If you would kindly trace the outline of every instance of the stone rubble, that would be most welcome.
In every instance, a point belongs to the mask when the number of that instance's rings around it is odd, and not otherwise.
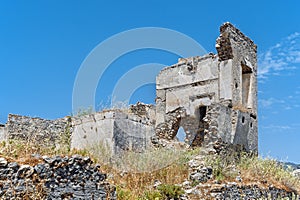
[[[261,186],[257,183],[251,183],[251,185],[243,183],[241,176],[241,172],[238,171],[234,165],[230,166],[230,171],[237,175],[236,178],[236,182],[224,182],[222,183],[216,179],[213,175],[213,169],[205,163],[205,158],[206,154],[201,154],[196,156],[188,162],[189,170],[189,178],[179,185],[185,192],[184,197],[191,200],[198,199],[211,199],[222,200],[226,199],[230,200],[232,199],[236,200],[241,199],[245,200],[260,199],[274,200],[281,199],[296,200],[300,200],[300,195],[295,192],[291,191],[287,191],[279,188],[274,187],[273,185],[265,186]],[[219,148],[224,147],[228,150],[226,145],[220,145]],[[222,149],[219,153],[224,153],[226,149]]]
[[[300,178],[300,169],[297,169],[293,171],[294,176],[295,176]]]
[[[194,180],[190,179],[191,180],[183,182],[180,186],[184,189],[185,193],[185,197],[192,200],[195,199],[211,199],[222,200],[226,199],[230,200],[232,199],[236,200],[243,199],[249,200],[258,199],[274,200],[281,199],[296,200],[300,200],[300,196],[296,193],[291,191],[287,191],[282,189],[277,188],[271,185],[266,188],[260,187],[254,183],[251,185],[246,185],[240,184],[236,182],[229,182],[221,184],[216,180],[209,183],[205,183],[205,181],[195,184]],[[206,172],[205,171],[201,177],[205,177]]]
[[[0,158],[0,199],[22,199],[30,197],[30,194],[37,196],[38,194],[43,199],[107,199],[112,200],[116,199],[116,192],[115,187],[106,182],[106,175],[99,171],[100,165],[93,165],[93,163],[89,157],[83,157],[76,155],[69,157],[67,156],[63,157],[59,156],[51,157],[43,156],[41,159],[42,162],[33,166],[27,165],[21,165],[15,162],[8,162],[5,158]]]
[[[242,199],[248,200],[257,199],[262,199],[273,200],[282,199],[295,200],[299,200],[300,198],[299,196],[292,192],[290,192],[280,189],[271,186],[265,189],[260,188],[256,185],[239,186],[235,184],[229,184],[218,188],[210,190],[210,194],[214,199],[218,200],[231,199],[237,199],[235,200]]]

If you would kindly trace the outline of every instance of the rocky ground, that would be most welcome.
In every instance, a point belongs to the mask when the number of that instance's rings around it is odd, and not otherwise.
[[[195,158],[189,161],[190,175],[188,180],[181,184],[182,188],[184,188],[185,196],[181,199],[215,199],[219,200],[228,199],[275,199],[280,199],[299,200],[300,198],[299,194],[295,191],[282,189],[275,186],[271,184],[268,185],[266,181],[249,182],[249,183],[244,182],[241,177],[241,173],[233,164],[231,171],[236,173],[235,181],[220,181],[216,179],[213,175],[213,168],[209,166],[204,166],[206,165],[204,156],[196,156]]]
[[[100,165],[94,165],[90,158],[76,155],[69,157],[68,156],[62,157],[59,156],[53,157],[34,155],[37,163],[33,166],[27,165],[22,165],[8,160],[4,158],[0,158],[0,191],[1,199],[117,199],[115,187],[109,184],[106,180],[106,174],[100,172]],[[291,191],[276,187],[272,185],[263,184],[261,181],[256,183],[245,183],[242,179],[238,170],[232,165],[232,171],[236,171],[235,181],[219,181],[213,174],[213,168],[206,165],[204,156],[198,155],[188,162],[189,170],[189,179],[178,185],[182,188],[184,192],[178,199],[182,200],[195,199],[215,199],[219,200],[228,199],[280,199],[299,200],[300,198],[295,191]],[[161,184],[158,180],[153,187],[157,187]]]
[[[89,157],[83,157],[76,155],[69,157],[68,156],[62,157],[58,156],[54,157],[49,157],[45,156],[41,157],[37,155],[36,160],[38,163],[32,166],[28,165],[22,165],[15,162],[11,162],[2,157],[0,160],[0,193],[1,199],[72,199],[116,199],[116,194],[115,187],[106,182],[106,175],[100,172],[100,165],[94,165]]]
[[[272,171],[274,166],[274,162],[264,162],[266,168],[258,167],[249,172],[242,170],[236,161],[236,155],[229,157],[235,153],[227,149],[218,151],[216,154],[208,155],[207,152],[200,152],[197,150],[187,151],[189,156],[181,165],[186,168],[183,171],[177,170],[176,165],[171,174],[166,170],[162,171],[163,176],[176,176],[177,174],[182,177],[169,183],[158,177],[149,178],[152,172],[146,173],[139,179],[150,179],[145,186],[140,182],[136,180],[137,188],[142,187],[147,189],[152,195],[144,196],[139,192],[134,195],[124,195],[124,191],[120,190],[120,186],[131,189],[127,186],[131,183],[118,180],[116,180],[127,175],[136,178],[131,172],[119,172],[97,164],[93,163],[90,157],[77,155],[69,156],[42,156],[39,154],[30,154],[30,162],[20,162],[20,157],[17,162],[12,156],[0,158],[0,199],[94,199],[163,200],[167,199],[180,200],[215,199],[219,200],[224,199],[279,199],[300,200],[298,185],[293,185],[293,182],[286,179],[290,177],[300,177],[299,169],[297,165],[293,165],[293,174],[270,180],[269,176],[276,173],[261,172],[260,170]],[[170,187],[169,191],[163,191],[165,196],[158,196],[153,195],[161,191],[157,189],[164,184],[171,184],[177,187]],[[188,148],[176,143],[170,144],[166,143],[164,148]],[[181,191],[171,197],[166,196],[173,193],[176,188]],[[222,152],[226,152],[231,155],[222,155]],[[277,163],[280,169],[280,173],[282,163]],[[285,163],[283,168],[290,169]],[[21,155],[21,150],[17,153]],[[253,163],[257,160],[253,158]],[[297,184],[300,184],[299,178]],[[251,158],[248,162],[252,162]]]

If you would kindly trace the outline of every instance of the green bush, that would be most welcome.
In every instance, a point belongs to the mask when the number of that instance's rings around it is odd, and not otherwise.
[[[163,185],[158,186],[158,189],[162,196],[168,199],[172,199],[177,200],[179,199],[180,195],[184,194],[184,192],[180,186],[165,184],[161,184]]]
[[[127,190],[129,189],[124,189],[119,186],[116,187],[117,191],[117,199],[127,200],[131,200],[133,196],[132,195],[131,191]]]

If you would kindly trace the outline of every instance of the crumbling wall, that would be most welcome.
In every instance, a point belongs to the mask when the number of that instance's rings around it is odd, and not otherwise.
[[[156,126],[156,135],[160,138],[171,140],[174,139],[180,126],[181,120],[184,115],[185,117],[185,110],[179,108],[169,113],[163,118],[165,118],[165,122],[161,123]]]
[[[6,140],[13,139],[29,142],[36,142],[37,144],[59,148],[63,145],[77,149],[86,149],[93,148],[98,145],[103,145],[102,147],[114,154],[124,150],[142,151],[152,144],[150,138],[154,135],[155,113],[155,106],[139,103],[127,109],[119,110],[121,109],[108,110],[81,116],[69,117],[53,120],[47,120],[39,118],[33,118],[24,116],[9,114],[6,126],[0,126],[0,139]]]
[[[146,123],[147,124],[155,124],[156,116],[156,110],[154,105],[141,103],[142,102],[137,102],[136,104],[130,105],[129,110],[128,108],[128,113],[130,113],[132,115],[136,115],[142,118]]]
[[[257,47],[252,40],[247,37],[230,23],[224,23],[220,28],[220,35],[216,42],[216,48],[218,53],[218,57],[221,65],[224,65],[224,63],[231,63],[232,67],[231,71],[232,75],[231,87],[233,92],[232,97],[232,102],[233,106],[242,106],[250,110],[253,114],[257,115],[257,82],[256,78],[257,74]],[[247,84],[244,83],[249,81],[249,83]]]
[[[219,97],[218,86],[218,59],[212,54],[202,57],[195,57],[186,59],[182,59],[176,65],[163,69],[157,77],[157,84],[156,113],[157,117],[156,122],[156,136],[168,139],[174,139],[180,126],[185,130],[187,142],[191,145],[195,145],[201,140],[203,140],[203,134],[206,124],[200,120],[200,108],[210,105],[213,102],[218,101]]]
[[[257,47],[252,40],[247,37],[230,23],[225,23],[220,28],[220,35],[216,43],[216,48],[218,52],[218,56],[220,61],[220,66],[224,67],[219,69],[225,72],[229,67],[232,76],[230,85],[232,90],[231,102],[230,104],[237,113],[232,118],[232,123],[233,127],[232,134],[234,137],[232,141],[233,144],[243,144],[247,150],[257,151],[258,141],[257,126],[257,51]],[[226,83],[222,79],[219,84]]]
[[[24,116],[9,114],[7,123],[6,124],[6,139],[14,139],[26,141],[31,142],[36,142],[43,145],[50,145],[59,148],[62,142],[69,142],[68,139],[70,136],[72,131],[71,122],[71,118],[67,117],[55,120],[47,120],[39,118],[35,118]],[[68,141],[62,141],[66,139]]]
[[[202,57],[197,57],[186,59],[182,59],[176,65],[163,69],[157,77],[157,85],[156,112],[157,116],[156,123],[156,135],[160,138],[169,139],[174,139],[177,133],[179,127],[183,127],[186,134],[185,141],[191,146],[201,146],[204,140],[204,136],[208,125],[204,118],[206,114],[206,108],[213,103],[219,101],[219,84],[218,80],[219,76],[218,69],[218,58],[212,54]]]
[[[81,149],[88,148],[92,148],[98,145],[104,145],[103,147],[108,149],[113,155],[125,150],[130,150],[139,152],[144,150],[151,144],[150,139],[154,132],[154,126],[155,120],[153,115],[154,111],[154,107],[140,103],[136,105],[132,105],[129,109],[119,110],[110,110],[73,118],[73,124],[74,130],[71,137],[71,148]]]
[[[242,145],[244,150],[251,151],[257,151],[257,128],[255,125],[254,119],[250,115],[250,113],[239,110],[233,109],[220,103],[216,103],[208,106],[206,115],[205,120],[207,124],[206,128],[204,131],[204,143],[201,144],[214,152],[213,148],[221,142],[225,144]]]

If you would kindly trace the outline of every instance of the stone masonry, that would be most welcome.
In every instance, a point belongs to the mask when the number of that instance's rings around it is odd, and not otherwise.
[[[113,153],[130,150],[140,152],[152,146],[152,141],[176,141],[179,128],[183,128],[186,135],[184,140],[188,146],[200,146],[215,150],[219,144],[237,145],[249,151],[257,152],[257,139],[258,135],[257,126],[257,60],[256,56],[257,50],[256,46],[253,42],[230,23],[225,23],[220,28],[220,35],[216,41],[217,54],[211,53],[202,57],[180,58],[177,64],[164,68],[158,75],[156,79],[156,106],[139,103],[126,109],[115,109],[98,112],[83,116],[67,117],[55,120],[46,120],[15,115],[9,115],[6,125],[0,127],[0,136],[1,140],[16,139],[47,141],[59,148],[59,138],[66,137],[71,148],[82,149],[91,147],[100,143],[106,144]]]
[[[68,139],[72,131],[71,117],[65,117],[60,119],[54,120],[47,120],[39,118],[33,118],[24,116],[9,114],[8,119],[6,125],[3,129],[2,135],[0,130],[0,138],[5,139],[21,140],[31,142],[36,142],[43,145],[53,146],[59,148],[66,143],[69,143]]]
[[[76,155],[70,157],[66,156],[65,157],[57,156],[54,157],[40,156],[31,159],[39,163],[32,166],[9,161],[4,158],[0,158],[0,195],[1,199],[9,200],[12,199],[43,199],[47,200],[60,199],[108,199],[113,200],[117,199],[116,194],[116,188],[108,183],[106,179],[107,175],[100,171],[100,166],[94,164],[89,157],[83,157]]]
[[[71,138],[71,148],[91,148],[95,145],[104,145],[110,149],[112,153],[118,153],[121,151],[135,151],[139,152],[144,150],[151,145],[150,138],[153,136],[154,132],[155,110],[153,106],[139,103],[132,105],[129,109],[119,110],[121,109],[110,110],[73,118],[73,132]]]
[[[246,150],[251,151],[257,151],[257,88],[256,75],[257,71],[256,52],[256,45],[230,23],[224,23],[220,29],[220,35],[216,42],[217,55],[211,54],[201,57],[196,57],[180,59],[178,63],[162,70],[157,77],[156,82],[157,95],[156,100],[156,134],[159,138],[174,139],[180,126],[184,128],[186,135],[186,142],[191,145],[213,147],[213,145],[220,141],[230,144],[234,144],[243,145]]]

